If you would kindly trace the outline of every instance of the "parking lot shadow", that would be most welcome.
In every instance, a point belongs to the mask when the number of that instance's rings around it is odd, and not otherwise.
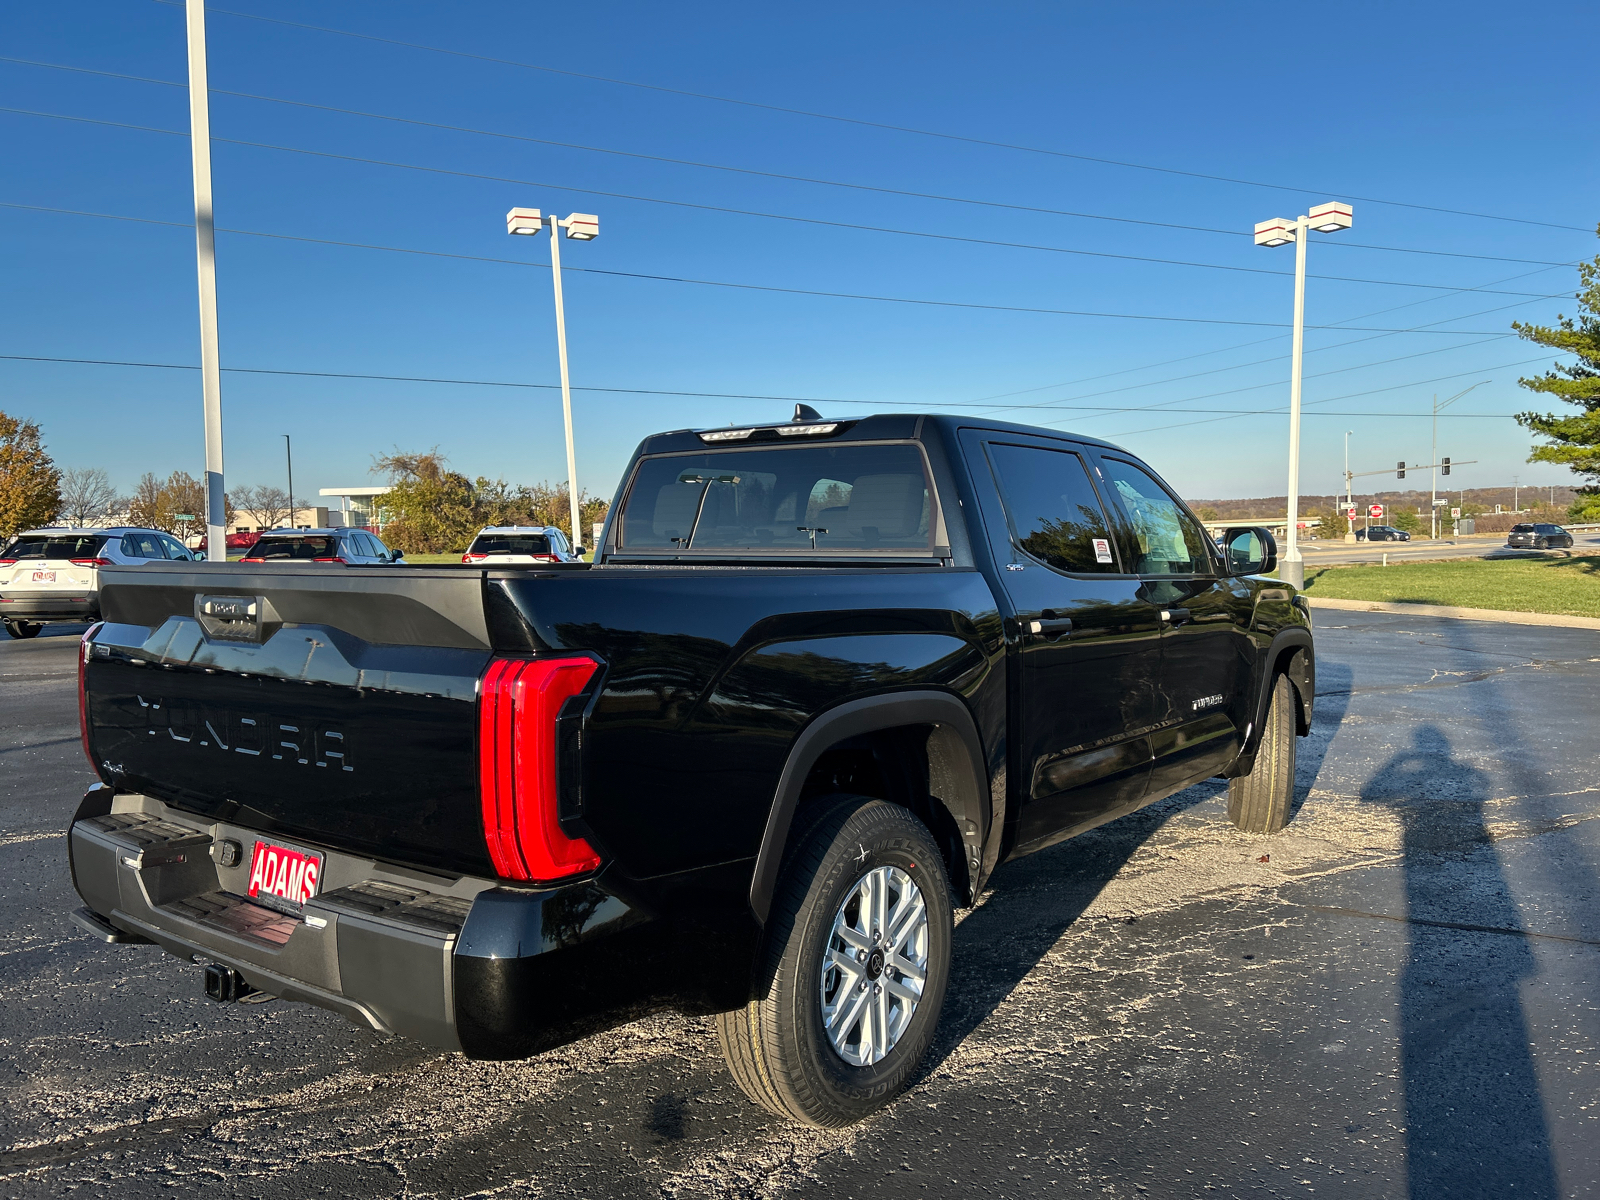
[[[990,885],[985,904],[968,914],[956,930],[952,975],[938,1034],[919,1075],[926,1077],[1011,994],[1068,929],[1072,927],[1134,854],[1172,817],[1223,792],[1227,782],[1216,778],[1193,786],[1167,800],[1001,868]],[[1316,781],[1332,740],[1347,714],[1353,677],[1348,665],[1332,662],[1318,665],[1318,687],[1312,732],[1299,742],[1293,812],[1297,812]]]
[[[1490,784],[1484,773],[1453,756],[1448,738],[1431,723],[1415,730],[1412,745],[1386,761],[1362,790],[1362,800],[1394,809],[1402,821],[1405,883],[1411,940],[1400,984],[1400,1049],[1410,1198],[1436,1200],[1513,1195],[1541,1200],[1558,1196],[1551,1145],[1519,987],[1537,971],[1528,940],[1513,933],[1480,932],[1414,923],[1446,912],[1441,903],[1461,888],[1461,868],[1469,868],[1476,928],[1520,929],[1520,919],[1483,817]]]
[[[1097,829],[1001,867],[988,888],[984,904],[969,912],[956,929],[952,970],[944,1011],[933,1045],[918,1074],[926,1079],[1027,977],[1045,955],[1078,920],[1139,848],[1177,813],[1216,796],[1222,781],[1210,781],[1191,787],[1162,803],[1130,814]]]

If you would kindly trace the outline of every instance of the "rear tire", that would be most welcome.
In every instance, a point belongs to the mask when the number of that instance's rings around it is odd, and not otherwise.
[[[1233,824],[1243,832],[1262,834],[1277,833],[1289,822],[1294,793],[1296,753],[1296,715],[1292,685],[1287,675],[1279,674],[1274,679],[1260,744],[1252,771],[1230,781],[1228,815]]]
[[[16,621],[7,621],[6,630],[9,636],[15,639],[27,639],[37,636],[43,625],[39,623]]]
[[[715,1018],[723,1054],[735,1081],[752,1100],[781,1117],[819,1128],[839,1128],[863,1119],[904,1091],[933,1039],[947,985],[953,934],[953,905],[940,851],[930,831],[905,808],[865,797],[840,795],[809,811],[809,823],[794,843],[779,881],[749,1003]]]

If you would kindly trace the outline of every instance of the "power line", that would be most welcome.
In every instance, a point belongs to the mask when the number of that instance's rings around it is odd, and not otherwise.
[[[563,270],[597,275],[826,298],[837,298],[910,305],[1050,315],[1285,329],[1289,323],[1076,310],[864,294],[795,288],[564,265]],[[218,232],[237,235],[459,260],[527,267],[549,267],[538,262],[346,241],[216,226]],[[45,206],[0,202],[0,207],[117,220],[190,229],[190,223],[109,214]],[[1390,329],[1374,327],[1306,325],[1308,329],[1336,328],[1356,332],[1400,333],[1431,332],[1454,336],[1498,335],[1498,331]],[[1529,293],[1510,293],[1530,299],[1547,299],[1552,297]]]
[[[1459,372],[1453,374],[1328,398],[1307,403],[1306,407],[1316,404],[1324,404],[1444,381],[1489,371],[1514,368],[1548,360],[1547,354],[1535,358]],[[1109,435],[1107,437],[1126,437],[1163,430],[1181,428],[1249,415],[1284,415],[1287,409],[1255,410],[1209,419],[1205,421],[1189,422]],[[1330,416],[1335,415],[1358,415],[1369,416],[1377,414],[1338,414],[1323,410],[1308,413],[1303,410],[1302,415]],[[1502,419],[1513,418],[1518,414],[1456,414],[1460,416],[1490,416]],[[1388,414],[1396,416],[1429,417],[1430,413],[1412,414]],[[1208,410],[1191,409],[1185,412],[1203,412]]]
[[[230,367],[221,367],[222,372],[307,378],[320,378],[544,390],[560,390],[556,384],[361,373]],[[879,401],[745,393],[715,393],[694,391],[573,385],[572,390],[608,394],[765,401],[883,407]],[[0,354],[0,360],[11,361],[195,371],[201,369],[195,365],[122,360],[107,360],[71,357]],[[1317,413],[1328,416],[1401,417],[1415,415],[1395,413],[1329,413]],[[917,407],[966,408],[963,404],[943,402],[924,402]],[[1263,410],[1188,410],[1219,412],[1241,415],[1263,415]],[[1489,417],[1504,419],[1514,414],[1479,414],[1457,413],[1452,417]]]
[[[528,180],[248,140],[212,136],[214,142],[390,168],[575,193],[824,227],[994,247],[1261,275],[1288,277],[1294,272],[1189,261],[914,230],[736,208]],[[187,131],[2,106],[0,112],[189,138]],[[1319,280],[1457,292],[1463,289],[1446,285],[1325,275],[1310,275]],[[1532,297],[1529,293],[1507,293]]]
[[[1224,235],[1236,239],[1249,236],[1248,231],[1060,209],[918,191],[756,169],[582,144],[375,112],[235,90],[210,88],[214,94],[439,130],[728,173],[903,197],[1030,213]],[[0,55],[0,61],[9,63],[185,89],[185,82]],[[1349,242],[1342,239],[1332,245],[1350,248],[1562,267],[1569,263]],[[1265,271],[1276,275],[1288,272]]]
[[[661,93],[906,134],[1110,166],[1307,195],[1331,194],[1339,189],[1307,188],[1263,182],[1101,157],[820,112],[563,69],[322,26],[208,6],[206,10],[225,15],[455,57]],[[1583,232],[1590,232],[1586,227],[1340,193],[1352,201]],[[166,6],[181,7],[180,0],[153,0]]]
[[[1205,355],[1190,355],[1190,356],[1144,367],[1128,368],[1121,371],[1108,373],[1104,375],[1030,389],[1026,389],[1022,392],[1017,392],[984,398],[990,400],[1007,398],[1011,395],[1023,394],[1034,391],[1047,390],[1052,387],[1061,387],[1072,386],[1077,383],[1087,382],[1140,370],[1151,369],[1156,366],[1169,365],[1176,362],[1187,360]],[[1259,365],[1273,360],[1266,359],[1200,372],[1194,372],[1187,375],[1159,381],[1149,381],[1145,383],[1129,385],[1123,388],[1110,389],[1110,392],[1133,390],[1143,387],[1156,386],[1166,383],[1176,382],[1186,379]],[[1350,327],[1348,322],[1358,320],[1365,319],[1406,308],[1428,303],[1433,303],[1446,297],[1441,296],[1429,297],[1384,309],[1376,310],[1337,322],[1325,328],[1332,329],[1337,329],[1341,327]],[[1446,324],[1504,310],[1521,306],[1519,304],[1498,306],[1493,308],[1427,323],[1421,326],[1414,326],[1406,332],[1412,332],[1427,328],[1433,325]],[[1316,353],[1363,343],[1396,335],[1388,333],[1384,334],[1375,334],[1369,337],[1360,338],[1318,347],[1311,348],[1307,353]],[[1233,349],[1241,349],[1271,341],[1283,335],[1275,335],[1275,337],[1264,339],[1260,339],[1215,351],[1209,351],[1204,354],[1220,353]],[[1542,269],[1489,282],[1491,286],[1495,283],[1508,282],[1542,273],[1554,268],[1547,267]],[[1014,405],[1012,406],[997,406],[991,410],[991,416],[994,412],[1015,411],[1022,410],[1034,407],[1030,405]],[[1098,393],[1091,393],[1085,396],[1070,397],[1070,399],[1084,399],[1095,395],[1110,394],[1108,391]],[[1551,299],[1564,297],[1566,293],[1549,294],[1544,298]],[[1154,407],[1164,407],[1168,404],[1184,403],[1184,400],[1165,402]],[[1128,410],[1109,408],[1106,411],[1107,415]],[[1205,397],[1190,397],[1192,399]]]

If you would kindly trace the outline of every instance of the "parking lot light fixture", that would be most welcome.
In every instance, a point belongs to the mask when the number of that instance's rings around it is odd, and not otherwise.
[[[547,226],[549,230],[552,273],[568,473],[572,548],[574,553],[582,554],[579,493],[576,469],[567,352],[564,323],[564,306],[561,275],[559,237],[562,230],[572,240],[587,241],[598,238],[598,215],[574,213],[562,220],[553,213],[544,216],[539,209],[513,208],[506,215],[507,233],[513,235],[534,235]]]
[[[1306,248],[1309,231],[1334,233],[1351,227],[1353,215],[1351,206],[1338,202],[1326,202],[1313,207],[1298,219],[1274,218],[1254,226],[1254,242],[1258,246],[1275,247],[1294,242],[1296,249],[1291,374],[1289,455],[1286,537],[1286,548],[1280,559],[1280,577],[1297,588],[1304,584],[1304,564],[1298,541],[1298,504]]]

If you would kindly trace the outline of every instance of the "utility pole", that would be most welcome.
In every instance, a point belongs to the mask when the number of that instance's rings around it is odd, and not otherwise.
[[[1519,487],[1519,477],[1514,474],[1514,495],[1513,512],[1521,512],[1520,507],[1519,498],[1520,494]]]
[[[1345,473],[1346,495],[1346,514],[1347,532],[1345,536],[1345,541],[1354,541],[1353,521],[1349,518],[1349,509],[1354,505],[1351,492],[1352,478],[1349,462],[1349,440],[1354,431],[1346,431],[1345,438]]]
[[[216,289],[214,221],[212,197],[204,0],[186,0],[191,139],[196,231],[205,453],[206,543],[208,561],[226,562],[225,508]]]
[[[1437,488],[1439,459],[1437,451],[1437,419],[1440,411],[1459,400],[1476,388],[1490,381],[1480,381],[1440,403],[1435,392],[1433,399],[1432,422],[1432,473],[1430,503],[1430,537],[1438,538],[1442,530],[1442,522],[1438,514],[1437,497]]]

